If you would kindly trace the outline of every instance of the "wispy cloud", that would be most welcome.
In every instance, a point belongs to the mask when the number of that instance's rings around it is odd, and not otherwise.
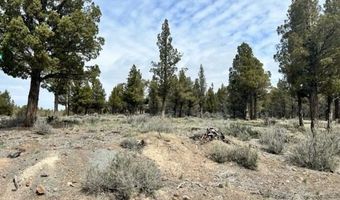
[[[196,79],[200,63],[205,67],[207,81],[218,87],[223,83],[228,84],[228,70],[235,55],[237,46],[242,42],[247,42],[253,47],[255,55],[264,63],[264,67],[272,72],[272,83],[276,83],[280,76],[277,63],[273,60],[273,56],[276,51],[275,46],[279,40],[276,31],[277,26],[283,23],[290,1],[266,0],[172,0],[167,1],[149,0],[94,0],[101,8],[103,14],[100,26],[100,35],[104,37],[106,41],[100,56],[89,64],[98,63],[102,71],[101,80],[108,95],[111,91],[113,86],[118,83],[125,82],[130,68],[134,63],[140,68],[145,78],[150,78],[150,62],[158,60],[158,50],[156,44],[157,35],[161,30],[161,25],[165,18],[169,20],[173,41],[173,45],[183,53],[183,58],[178,67],[187,67],[189,75]],[[7,88],[11,93],[16,103],[22,105],[26,103],[28,90],[28,81],[10,78],[0,72],[0,92]],[[53,96],[43,89],[40,99],[40,107],[53,108]]]

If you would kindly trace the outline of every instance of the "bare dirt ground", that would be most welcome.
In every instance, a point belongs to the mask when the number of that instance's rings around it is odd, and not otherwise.
[[[286,161],[285,155],[274,155],[264,151],[256,138],[245,143],[232,137],[228,138],[234,142],[249,145],[259,150],[259,160],[257,170],[248,170],[232,162],[221,164],[216,163],[207,158],[206,151],[211,143],[202,145],[189,139],[188,135],[193,131],[202,131],[210,125],[225,123],[223,120],[206,122],[192,119],[170,120],[176,128],[175,133],[160,133],[156,132],[140,133],[139,128],[127,123],[125,118],[115,116],[89,123],[85,122],[79,125],[53,129],[54,134],[44,135],[36,135],[33,130],[17,129],[0,129],[0,199],[6,200],[47,199],[108,199],[105,195],[94,196],[83,193],[81,185],[85,179],[86,172],[91,163],[99,164],[110,160],[110,156],[122,149],[119,144],[121,140],[127,137],[132,137],[145,140],[146,145],[141,153],[154,161],[162,172],[162,188],[157,191],[153,197],[138,197],[134,199],[186,199],[199,200],[211,199],[216,200],[233,199],[340,199],[340,169],[333,173],[320,172],[294,166]],[[22,152],[17,158],[6,158],[12,152]],[[43,187],[44,195],[37,195],[36,190],[39,185]],[[16,190],[13,178],[18,186]]]

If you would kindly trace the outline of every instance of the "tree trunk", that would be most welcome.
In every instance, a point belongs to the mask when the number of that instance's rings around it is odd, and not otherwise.
[[[327,129],[329,130],[331,129],[332,117],[333,119],[332,114],[332,106],[333,98],[330,96],[328,96],[327,99],[327,108],[326,115],[327,125]]]
[[[180,103],[179,115],[180,119],[182,117],[183,107],[183,103]]]
[[[254,112],[253,108],[254,108],[253,102],[253,98],[252,94],[250,98],[249,109],[249,114],[250,120],[253,120],[253,113],[254,115],[253,110]]]
[[[200,118],[204,117],[203,116],[203,105],[200,105]]]
[[[166,102],[166,98],[164,97],[162,98],[161,107],[161,117],[164,118],[165,116]]]
[[[340,104],[339,105],[340,101],[339,103],[339,97],[335,99],[334,104],[335,102],[334,109],[334,118],[335,120],[340,118],[340,112],[339,108]]]
[[[40,72],[35,72],[33,71],[31,75],[30,89],[29,92],[28,101],[27,105],[26,116],[24,124],[27,127],[32,127],[34,124],[36,120],[37,116],[38,105],[40,88],[41,81],[40,80]]]
[[[310,96],[309,95],[310,107],[310,116],[311,124],[310,129],[311,127],[312,132],[314,132],[318,122],[317,123],[318,113],[318,103],[317,88],[314,84],[311,89]]]
[[[253,99],[254,97],[254,103],[253,108],[254,106],[253,119],[256,120],[257,118],[257,96],[255,93]]]
[[[56,92],[54,95],[54,113],[55,115],[58,111],[58,103],[59,105],[58,95]]]
[[[304,127],[303,115],[302,104],[302,99],[301,95],[298,94],[297,96],[298,100],[298,111],[299,125],[300,127]]]

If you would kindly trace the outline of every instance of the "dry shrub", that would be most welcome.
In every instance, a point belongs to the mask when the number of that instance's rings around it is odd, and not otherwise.
[[[254,130],[249,126],[239,123],[230,123],[229,125],[219,129],[226,134],[231,136],[236,137],[244,141],[250,140],[252,138],[257,138],[259,134],[258,131]]]
[[[33,129],[34,133],[41,135],[46,135],[51,134],[53,133],[52,126],[48,124],[45,120],[39,119],[34,123]]]
[[[218,163],[223,163],[229,161],[235,162],[241,166],[253,170],[257,168],[257,165],[258,155],[256,150],[253,150],[249,147],[240,146],[234,147],[230,149],[224,144],[222,143],[215,143],[210,149],[208,154],[208,158]]]
[[[266,145],[266,150],[271,153],[278,154],[279,154],[283,151],[287,137],[286,130],[282,128],[278,128],[274,127],[273,129],[268,130],[261,134],[260,141],[262,144]]]
[[[290,161],[295,165],[321,171],[333,171],[337,168],[338,164],[336,156],[340,151],[340,139],[339,135],[329,132],[324,131],[322,132],[318,132],[314,134],[310,133],[308,134],[307,138],[294,147],[289,157]]]
[[[161,187],[160,171],[157,167],[155,163],[151,160],[131,152],[123,152],[123,151],[116,154],[113,159],[107,167],[101,170],[97,167],[93,167],[88,171],[86,179],[82,186],[84,192],[91,194],[109,193],[113,193],[116,199],[130,199],[131,196],[141,193],[148,195],[152,194]]]
[[[124,148],[136,151],[140,151],[144,146],[144,143],[142,143],[134,138],[127,138],[123,140],[122,140],[120,144],[121,147]]]

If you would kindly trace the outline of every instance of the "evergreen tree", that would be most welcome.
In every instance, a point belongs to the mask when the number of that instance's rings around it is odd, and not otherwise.
[[[159,113],[160,109],[160,99],[158,95],[158,87],[157,82],[154,77],[153,77],[149,84],[148,95],[148,100],[147,98],[148,104],[148,110],[151,115],[157,115]]]
[[[326,119],[328,123],[327,127],[331,129],[332,113],[332,106],[334,99],[337,99],[340,93],[340,41],[339,37],[340,33],[340,1],[334,0],[327,0],[324,6],[325,9],[323,14],[318,22],[318,25],[313,36],[313,40],[315,40],[317,45],[317,49],[320,61],[320,69],[318,70],[318,74],[320,87],[320,91],[326,96],[327,100],[327,104]]]
[[[177,86],[178,96],[175,98],[178,99],[179,109],[179,117],[182,117],[184,112],[184,107],[187,106],[188,106],[189,108],[189,103],[192,104],[193,99],[192,86],[192,82],[190,78],[186,76],[185,71],[187,70],[185,69],[181,69],[179,73]],[[190,106],[191,108],[191,104]]]
[[[100,20],[101,13],[99,7],[94,4],[91,0],[83,1],[67,1],[53,0],[47,1],[34,0],[32,1],[0,1],[0,50],[3,54],[3,58],[0,62],[0,68],[8,75],[24,79],[31,78],[27,107],[25,126],[32,126],[36,119],[39,95],[41,83],[47,81],[52,78],[59,78],[66,77],[72,74],[80,74],[83,70],[84,62],[96,58],[104,42],[103,38],[97,37],[98,31],[98,24]],[[70,67],[67,65],[63,65],[63,61],[75,63]]]
[[[152,62],[153,66],[151,70],[153,72],[158,84],[158,94],[161,100],[161,109],[162,117],[165,117],[166,104],[169,94],[173,77],[177,69],[176,65],[181,59],[181,54],[172,45],[172,38],[170,34],[170,30],[167,18],[165,20],[162,26],[162,32],[158,36],[158,40],[157,45],[159,49],[159,55],[160,61],[155,63],[156,62]]]
[[[217,110],[222,113],[224,117],[226,117],[228,112],[228,103],[227,105],[228,97],[228,88],[222,84],[220,88],[218,90],[216,94],[217,102]]]
[[[244,118],[248,118],[248,114],[251,119],[256,119],[258,114],[258,101],[261,96],[265,93],[266,89],[270,84],[269,80],[270,74],[269,72],[265,72],[263,68],[263,64],[254,56],[251,48],[248,44],[242,43],[238,48],[238,53],[235,57],[233,61],[233,65],[229,72],[229,84],[228,88],[229,98],[229,105],[236,108],[232,108],[233,116],[240,115]]]
[[[135,114],[137,110],[142,108],[144,101],[144,88],[145,84],[142,79],[142,75],[135,65],[133,65],[129,73],[129,74],[125,88],[124,95],[124,100],[130,113],[131,114]]]
[[[123,84],[118,84],[118,85],[114,87],[112,91],[108,101],[108,105],[110,109],[112,114],[119,113],[123,113],[125,109],[126,106],[123,97],[124,99],[124,91],[125,85]]]
[[[216,96],[214,90],[214,86],[212,83],[208,90],[206,96],[205,106],[205,110],[210,113],[215,113],[217,110],[217,106],[218,104]]]
[[[206,87],[207,89],[206,81],[204,73],[203,65],[200,65],[200,69],[199,71],[197,83],[195,80],[196,87],[195,88],[197,89],[196,93],[196,97],[198,98],[200,113],[200,117],[204,116],[203,115],[203,108],[205,103]]]
[[[97,113],[102,113],[106,103],[105,97],[106,95],[105,91],[99,79],[100,78],[96,78],[91,80],[91,84],[92,88],[91,87],[92,95],[92,101],[91,108]]]
[[[318,72],[318,58],[316,44],[312,37],[319,15],[318,0],[293,0],[288,12],[288,18],[283,25],[278,28],[278,34],[283,36],[278,47],[278,51],[274,58],[280,63],[280,71],[284,74],[286,79],[291,86],[292,91],[297,94],[299,111],[298,111],[300,126],[303,126],[302,111],[302,98],[308,95],[310,103],[311,128],[314,129],[315,124],[318,111],[318,80],[317,74]]]
[[[13,113],[14,106],[14,102],[11,99],[9,92],[6,89],[4,92],[0,92],[0,115],[4,115],[11,116]]]

